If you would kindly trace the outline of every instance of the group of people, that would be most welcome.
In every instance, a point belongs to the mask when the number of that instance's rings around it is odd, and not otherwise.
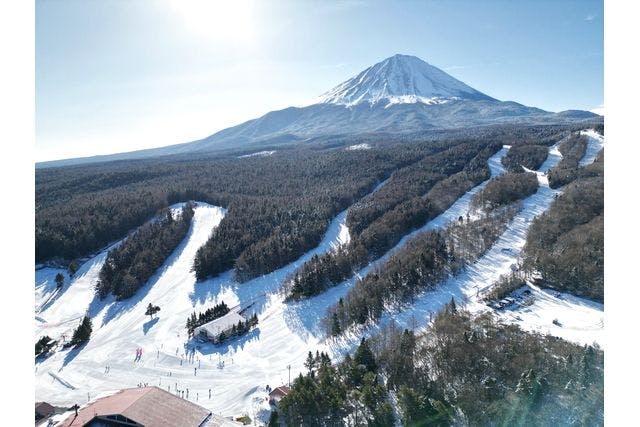
[[[143,349],[141,348],[137,348],[136,351],[136,356],[135,360],[136,362],[140,360],[143,352]]]

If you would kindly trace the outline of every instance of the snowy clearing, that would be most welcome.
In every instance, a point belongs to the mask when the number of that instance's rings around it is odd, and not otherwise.
[[[238,156],[238,158],[242,158],[259,157],[265,157],[273,155],[273,154],[277,152],[274,150],[270,151],[262,151],[244,155]]]
[[[601,347],[605,347],[604,318],[604,304],[581,298],[567,293],[562,293],[552,290],[539,288],[529,283],[533,304],[526,307],[521,307],[515,310],[502,310],[497,312],[500,319],[504,321],[517,324],[524,330],[553,335],[564,339],[582,344],[589,344],[598,343]]]
[[[363,150],[368,150],[372,148],[368,143],[361,143],[363,144],[358,144],[349,146],[345,149],[348,151]]]

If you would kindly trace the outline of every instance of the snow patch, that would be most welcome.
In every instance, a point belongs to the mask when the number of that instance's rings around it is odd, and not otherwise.
[[[368,150],[372,148],[368,143],[364,143],[360,144],[352,145],[346,148],[345,150],[349,151],[362,150]]]
[[[270,150],[272,151],[262,151],[244,155],[238,156],[238,158],[242,158],[259,157],[265,157],[273,155],[273,154],[277,152],[274,150]]]

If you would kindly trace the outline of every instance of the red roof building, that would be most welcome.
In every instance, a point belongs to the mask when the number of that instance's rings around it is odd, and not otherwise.
[[[269,402],[273,404],[277,405],[283,397],[284,397],[290,392],[290,388],[288,387],[283,385],[276,388],[272,390],[269,394]]]
[[[73,413],[58,426],[65,427],[101,427],[105,426],[152,427],[209,427],[231,425],[235,424],[213,414],[209,410],[154,386],[154,387],[133,388],[121,390],[112,395],[96,399],[78,410],[77,415]]]

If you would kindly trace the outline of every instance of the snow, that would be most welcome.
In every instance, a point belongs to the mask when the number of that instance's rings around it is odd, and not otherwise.
[[[353,349],[362,335],[352,334],[338,340],[324,338],[321,321],[330,307],[353,286],[355,280],[386,260],[390,254],[402,247],[416,233],[444,226],[469,211],[472,197],[487,184],[487,180],[466,193],[446,211],[406,237],[382,258],[361,270],[356,276],[314,298],[285,304],[280,286],[299,267],[316,254],[321,254],[349,241],[345,209],[331,221],[320,244],[293,262],[271,273],[243,283],[235,282],[230,271],[207,281],[196,283],[191,267],[197,249],[203,245],[224,216],[225,209],[197,202],[191,228],[186,238],[145,286],[132,299],[117,302],[110,298],[101,301],[95,297],[93,288],[107,253],[103,251],[83,265],[61,294],[35,315],[36,338],[45,333],[56,339],[63,333],[69,335],[86,312],[93,318],[94,331],[90,341],[83,348],[58,351],[36,364],[36,398],[57,405],[69,405],[86,402],[87,393],[108,392],[143,382],[175,391],[175,387],[191,389],[190,400],[224,416],[246,414],[263,422],[268,418],[266,384],[273,388],[287,383],[289,371],[292,379],[307,369],[303,365],[308,351],[325,351],[334,359]],[[509,225],[495,246],[464,272],[447,280],[435,290],[420,295],[409,307],[386,313],[378,324],[361,332],[370,334],[389,321],[422,328],[428,327],[428,316],[454,297],[474,311],[489,309],[476,298],[477,293],[491,284],[515,262],[524,243],[530,221],[547,208],[557,192],[545,185],[545,173],[561,159],[554,146],[548,158],[537,173],[541,184],[538,192],[524,201],[524,208]],[[601,340],[596,329],[599,319],[591,314],[603,312],[600,307],[568,295],[558,302],[546,297],[532,305],[527,313],[518,313],[524,324],[531,329],[561,333],[570,338],[587,331],[596,340]],[[244,336],[232,339],[220,345],[187,341],[185,323],[192,311],[202,311],[224,300],[231,307],[249,308],[245,315],[258,314],[259,324]],[[59,270],[45,268],[36,271],[36,309],[51,295],[53,278]],[[510,147],[506,146],[488,160],[492,178],[505,172],[500,161]],[[155,319],[150,319],[143,313],[150,302],[162,308]],[[565,328],[559,332],[545,322],[551,317],[558,318]],[[581,306],[579,314],[567,316],[558,311]],[[144,349],[140,361],[134,361],[136,348]],[[512,252],[501,252],[502,247],[513,248]],[[373,191],[380,189],[387,181],[383,181]]]
[[[190,389],[192,398],[199,392],[199,404],[225,416],[256,412],[267,413],[265,385],[277,386],[286,383],[285,366],[291,363],[293,376],[303,370],[302,364],[310,345],[320,341],[288,326],[290,312],[278,292],[284,280],[313,255],[327,252],[337,245],[347,243],[350,235],[345,224],[347,211],[343,211],[331,222],[321,243],[296,261],[272,273],[241,284],[234,281],[230,272],[201,283],[196,283],[191,267],[196,252],[225,214],[223,209],[198,202],[189,234],[154,277],[131,299],[120,302],[108,298],[102,302],[95,298],[93,288],[106,255],[106,251],[84,264],[64,296],[71,303],[61,304],[61,298],[42,314],[48,323],[36,326],[38,334],[45,330],[56,340],[61,331],[55,331],[54,326],[63,321],[69,335],[87,311],[93,319],[94,331],[90,341],[84,348],[59,351],[36,365],[36,398],[60,405],[68,405],[85,400],[87,391],[105,391],[134,386],[141,381],[163,387]],[[230,306],[250,307],[246,314],[259,313],[259,324],[247,334],[219,345],[201,343],[195,353],[186,350],[186,318],[194,311],[202,311],[223,300]],[[56,271],[39,270],[38,290],[48,284]],[[149,302],[162,307],[156,319],[150,319],[143,314]],[[144,348],[143,356],[139,362],[134,362],[136,348]],[[208,398],[208,389],[212,389],[212,400]],[[385,181],[376,186],[375,192],[384,185]],[[110,371],[105,374],[107,364]]]
[[[420,103],[428,105],[434,105],[447,103],[452,101],[459,100],[459,97],[440,97],[436,96],[432,97],[428,97],[413,95],[403,95],[401,96],[389,96],[385,97],[388,103],[384,108],[388,108],[393,105],[400,104],[411,104]]]
[[[318,102],[340,105],[353,106],[362,103],[374,104],[385,101],[389,105],[405,103],[422,103],[430,105],[443,103],[460,99],[492,99],[487,96],[456,79],[439,69],[414,56],[402,55],[394,55],[366,69],[356,76],[342,83],[319,97]]]
[[[205,332],[210,337],[217,337],[221,333],[229,330],[240,322],[244,322],[247,320],[236,311],[232,310],[224,316],[220,317],[198,327],[194,331],[194,336],[198,336],[201,332]]]
[[[604,137],[594,130],[590,129],[585,131],[581,131],[581,134],[587,136],[587,148],[585,154],[579,163],[579,166],[585,166],[591,164],[595,159],[600,150],[604,147]]]
[[[238,158],[242,158],[259,157],[265,157],[273,155],[273,154],[277,152],[274,150],[270,150],[272,151],[262,151],[244,155],[238,156]]]
[[[362,335],[372,335],[390,322],[405,327],[428,331],[430,317],[439,311],[453,298],[458,304],[475,313],[490,311],[481,299],[484,292],[488,291],[500,276],[511,273],[511,266],[518,263],[520,254],[525,243],[529,226],[535,217],[546,211],[561,190],[554,190],[549,187],[546,173],[560,162],[561,156],[557,144],[549,148],[549,155],[538,171],[533,171],[538,175],[539,187],[537,192],[524,200],[522,209],[510,223],[505,231],[489,251],[462,272],[445,280],[441,285],[418,296],[413,303],[398,309],[388,311],[375,325],[364,328],[357,328],[338,341],[339,346],[353,348]],[[502,320],[516,322],[524,329],[547,333],[583,344],[597,342],[602,348],[604,335],[603,305],[598,303],[563,293],[561,299],[550,297],[549,293],[530,285],[534,290],[534,304],[525,308],[510,312],[506,315],[498,314]],[[598,152],[603,142],[597,138],[592,138],[585,159]],[[561,326],[552,324],[553,319],[559,319]]]
[[[372,148],[368,143],[364,143],[360,144],[352,145],[346,148],[347,151],[362,150],[368,150]]]
[[[529,288],[534,301],[532,305],[514,310],[506,310],[498,312],[500,319],[507,322],[518,324],[522,329],[560,337],[570,341],[582,344],[589,344],[598,343],[601,347],[605,347],[604,320],[604,304],[581,298],[567,293],[559,293],[559,298],[556,291],[541,289],[529,283]],[[561,325],[553,324],[554,320],[558,321]]]

